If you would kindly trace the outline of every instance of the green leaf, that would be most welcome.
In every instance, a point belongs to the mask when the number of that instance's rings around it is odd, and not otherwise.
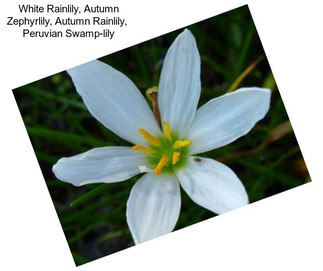
[[[123,232],[121,231],[113,231],[115,232],[110,232],[98,239],[98,242],[102,243],[103,242],[107,241],[111,239],[119,237],[123,235]]]
[[[75,207],[81,204],[86,202],[91,199],[101,194],[105,191],[107,190],[109,185],[105,184],[102,184],[84,194],[72,201],[70,204],[71,207]]]
[[[83,148],[79,145],[81,144],[94,147],[107,145],[105,141],[89,136],[82,136],[67,132],[57,131],[49,129],[37,127],[26,127],[27,131],[30,136],[45,139],[52,142],[56,142],[56,143],[71,147],[74,147],[75,149],[83,151],[84,147]]]
[[[52,91],[48,90],[41,89],[33,85],[28,85],[24,87],[26,91],[36,96],[40,96],[40,97],[56,101],[68,106],[71,106],[87,111],[87,109],[84,103],[75,99],[69,99],[64,96],[59,95]]]
[[[72,252],[73,257],[75,262],[79,265],[81,265],[89,262],[90,261],[86,258],[75,252]]]

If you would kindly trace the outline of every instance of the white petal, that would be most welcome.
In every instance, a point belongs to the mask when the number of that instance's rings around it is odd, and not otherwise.
[[[140,173],[140,166],[149,166],[146,160],[146,156],[142,153],[136,151],[132,151],[130,147],[102,147],[98,148],[95,148],[83,153],[67,158],[61,158],[53,167],[53,171],[56,177],[61,180],[72,184],[76,186],[79,186],[91,183],[110,183],[123,181]]]
[[[269,108],[271,91],[267,89],[255,88],[243,88],[211,100],[207,103],[198,109],[196,117],[188,136],[192,143],[190,150],[192,154],[205,152],[217,148],[221,147],[230,143],[249,132],[256,123],[265,116]]]
[[[72,79],[77,91],[81,95],[86,106],[93,116],[104,125],[119,136],[124,139],[135,144],[139,143],[144,144],[146,143],[138,131],[139,128],[143,128],[155,135],[159,134],[160,130],[152,112],[144,98],[132,81],[123,74],[108,65],[98,61],[92,61],[71,69],[68,72]]]
[[[201,86],[200,79],[200,58],[195,39],[189,30],[186,29],[177,37],[169,49],[164,61],[159,84],[158,99],[162,120],[169,122],[171,129],[177,133],[181,137],[185,137],[186,132],[192,123],[194,119],[199,98]]]
[[[127,204],[127,220],[131,233],[136,244],[152,239],[170,232],[174,229],[179,216],[181,201],[179,184],[175,175],[155,175],[151,173],[147,173],[135,184],[131,191]]]
[[[231,169],[223,164],[212,159],[197,157],[189,157],[187,166],[177,171],[177,176],[182,187],[193,201],[201,206],[214,212],[220,214],[248,204],[248,197],[244,187],[239,179]]]

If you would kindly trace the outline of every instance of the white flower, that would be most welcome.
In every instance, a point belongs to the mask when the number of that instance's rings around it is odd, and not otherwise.
[[[61,158],[53,167],[53,171],[58,179],[77,186],[93,183],[104,183],[121,182],[141,173],[146,172],[137,182],[132,189],[127,204],[127,220],[131,233],[136,244],[162,235],[172,231],[178,219],[181,205],[180,185],[194,202],[218,214],[248,204],[248,197],[244,187],[233,171],[223,164],[212,159],[199,157],[194,155],[224,146],[249,132],[256,122],[264,117],[269,108],[271,90],[253,87],[240,89],[209,101],[197,110],[201,87],[200,80],[200,58],[195,40],[190,31],[184,30],[175,40],[168,51],[164,61],[159,83],[158,101],[163,129],[161,129],[149,106],[132,81],[115,69],[99,61],[93,61],[68,70],[77,90],[91,114],[106,127],[123,139],[134,144],[134,147],[105,147],[95,148],[84,153],[67,158]]]

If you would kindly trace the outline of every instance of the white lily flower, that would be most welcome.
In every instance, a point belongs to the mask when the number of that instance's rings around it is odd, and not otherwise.
[[[135,175],[145,172],[132,189],[127,204],[127,221],[135,243],[140,243],[170,232],[174,229],[179,216],[181,203],[180,185],[194,202],[215,213],[219,214],[248,204],[248,196],[242,183],[233,171],[223,164],[212,159],[199,157],[193,155],[221,147],[230,143],[249,132],[256,122],[263,118],[269,109],[271,90],[254,87],[240,89],[211,100],[197,110],[201,87],[200,80],[200,58],[195,39],[189,30],[184,30],[175,40],[169,49],[165,58],[159,82],[158,101],[162,125],[161,129],[146,101],[134,84],[124,75],[110,66],[98,61],[93,61],[68,70],[77,90],[91,114],[106,127],[123,139],[134,144],[134,147],[105,147],[95,148],[84,153],[66,158],[61,158],[53,167],[53,171],[57,178],[77,186],[93,183],[108,183],[125,181]]]

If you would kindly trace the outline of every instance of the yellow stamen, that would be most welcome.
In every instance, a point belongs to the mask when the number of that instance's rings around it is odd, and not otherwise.
[[[159,140],[144,129],[143,130],[142,128],[138,130],[145,139],[149,142],[157,146],[160,146],[161,145]]]
[[[157,165],[154,170],[154,172],[156,175],[160,174],[162,170],[167,163],[169,159],[168,158],[167,156],[163,155],[159,161]]]
[[[172,165],[175,165],[178,161],[180,156],[180,152],[174,152],[172,156]]]
[[[191,145],[192,142],[189,140],[178,140],[174,143],[173,148],[174,149],[176,149],[184,147]]]
[[[167,138],[167,139],[171,140],[171,132],[169,123],[165,121],[163,121],[163,123],[164,133]]]
[[[154,150],[143,146],[139,144],[137,145],[132,146],[132,148],[130,149],[134,150],[138,150],[142,152],[148,154],[152,154],[156,152]]]

